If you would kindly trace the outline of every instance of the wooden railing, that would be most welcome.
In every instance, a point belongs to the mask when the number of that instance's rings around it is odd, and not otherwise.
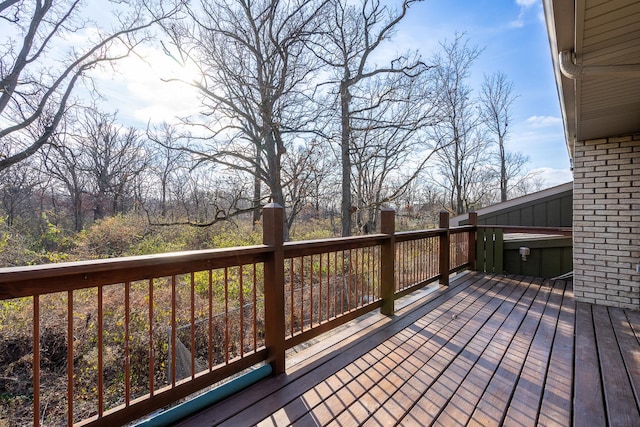
[[[282,208],[270,204],[263,211],[263,245],[92,261],[0,269],[0,300],[3,322],[13,322],[12,328],[24,328],[32,337],[30,367],[33,401],[30,406],[34,425],[121,425],[165,406],[253,366],[269,362],[276,374],[285,372],[285,350],[379,307],[384,314],[394,314],[394,299],[436,280],[446,286],[450,273],[474,265],[475,225],[449,229],[447,213],[442,215],[439,229],[416,232],[395,233],[394,211],[383,209],[380,234],[323,240],[283,243]],[[17,318],[30,312],[30,318]]]

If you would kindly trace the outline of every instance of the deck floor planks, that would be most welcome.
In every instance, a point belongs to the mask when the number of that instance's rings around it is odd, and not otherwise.
[[[530,310],[508,346],[505,350],[501,361],[483,392],[475,401],[473,412],[469,421],[469,425],[497,425],[501,423],[512,394],[522,370],[530,348],[539,330],[540,320],[546,312],[548,298],[553,298],[553,290],[548,286],[543,286]]]
[[[487,387],[496,378],[500,378],[499,373],[503,362],[509,362],[510,357],[504,358],[510,349],[516,356],[523,352],[523,349],[516,349],[517,337],[533,336],[546,301],[546,296],[550,292],[548,287],[538,288],[538,292],[532,303],[524,312],[513,311],[508,319],[499,330],[481,355],[479,360],[468,373],[455,395],[441,411],[434,424],[446,426],[455,425],[467,425]],[[541,283],[539,282],[531,285],[540,287]],[[500,396],[504,402],[505,396]]]
[[[570,294],[571,286],[568,282],[567,287],[563,296],[561,310],[559,315],[551,351],[544,390],[538,418],[538,424],[544,426],[567,426],[571,424],[572,416],[572,406],[573,396],[572,392],[573,376],[574,333],[575,325],[575,302]]]
[[[513,293],[514,288],[499,284],[494,291],[492,299],[488,301],[480,298],[474,302],[475,309],[468,309],[461,312],[447,324],[445,329],[441,330],[428,344],[419,349],[420,359],[418,363],[414,365],[417,369],[412,372],[413,376],[396,391],[387,402],[381,402],[378,410],[372,414],[370,419],[366,421],[363,425],[378,425],[381,419],[385,419],[390,416],[394,419],[399,419],[407,413],[407,401],[398,397],[405,395],[411,398],[410,402],[415,402],[437,377],[437,373],[446,367],[464,347],[465,343],[469,341],[472,337],[464,330],[469,329],[477,330],[485,320],[489,318],[498,308],[500,299],[509,297]],[[450,350],[446,345],[457,342],[458,346],[457,353]],[[435,347],[431,341],[436,341]]]
[[[468,278],[453,287],[445,289],[426,303],[415,308],[409,307],[409,312],[404,314],[397,322],[383,326],[372,331],[362,331],[352,336],[350,345],[341,347],[337,355],[332,355],[325,360],[319,359],[312,364],[302,364],[274,387],[265,386],[262,394],[258,391],[260,399],[254,401],[240,402],[234,401],[234,403],[223,408],[224,412],[211,414],[210,410],[193,422],[211,422],[225,425],[251,424],[258,423],[262,418],[255,418],[262,414],[271,414],[278,409],[292,403],[298,408],[305,408],[307,405],[299,405],[292,396],[290,388],[307,391],[326,378],[358,359],[358,355],[367,353],[379,342],[383,342],[395,333],[416,322],[424,322],[425,311],[433,316],[455,302],[463,302],[465,292],[486,292],[482,285],[491,277],[479,278]]]
[[[535,309],[536,305],[543,304],[541,296],[547,294],[547,289],[540,287],[540,282],[531,285],[539,289],[530,307],[517,307],[496,333],[477,361],[468,373],[455,394],[445,407],[441,408],[438,418],[434,421],[434,425],[467,425],[486,388],[497,374],[508,348],[513,349],[514,340],[519,333],[526,333],[528,329],[534,330],[537,324],[537,319],[539,311]]]
[[[553,288],[516,277],[488,276],[472,272],[465,280],[440,291],[426,302],[401,311],[397,317],[368,321],[365,328],[349,335],[343,341],[335,339],[328,349],[317,343],[318,354],[296,354],[299,364],[288,369],[290,374],[268,379],[180,424],[184,427],[199,425],[369,425],[466,425],[475,421],[485,425],[640,425],[638,394],[640,387],[640,313],[574,302],[570,282],[556,281]]]
[[[386,350],[383,351],[395,359],[393,363],[386,370],[391,370],[396,368],[398,362],[403,360],[399,359],[395,353],[399,349],[401,345],[406,345],[417,339],[418,335],[422,330],[415,331],[411,332],[409,327],[407,329],[400,331],[395,335],[391,337],[385,342],[381,343],[380,347]],[[322,419],[317,412],[314,418],[317,420]],[[437,312],[432,313],[434,318],[440,317]],[[372,352],[381,351],[377,348],[372,350]],[[328,405],[330,403],[322,402],[323,405]],[[431,323],[427,322],[424,326],[428,326]],[[322,409],[315,409],[314,412],[320,411]],[[424,323],[422,320],[416,323]],[[459,303],[466,301],[464,300],[460,300]],[[483,291],[478,288],[479,293]],[[366,354],[365,358],[369,356]]]
[[[456,351],[443,369],[438,368],[434,375],[435,380],[411,409],[412,414],[425,423],[430,423],[438,415],[441,408],[446,404],[456,391],[459,385],[475,362],[479,359],[482,352],[497,332],[502,324],[508,319],[510,314],[518,307],[528,307],[537,293],[537,287],[527,286],[526,290],[518,286],[518,293],[511,294],[510,298],[515,298],[516,304],[509,303],[509,298],[504,300],[488,320],[475,328],[469,328],[464,330],[468,335],[468,342],[458,344],[455,339],[447,343],[445,347],[457,348],[462,350],[459,355]]]
[[[459,315],[457,314],[442,316],[437,322],[440,327],[435,334],[430,334],[429,340],[411,348],[413,352],[411,356],[412,360],[408,365],[413,368],[407,372],[409,381],[411,376],[415,375],[426,362],[455,334],[474,316],[489,302],[483,298],[479,298],[466,309],[462,310]],[[369,403],[368,409],[372,412],[382,409],[387,410],[386,402],[390,400],[393,406],[393,394],[397,393],[404,386],[408,383],[409,391],[415,394],[418,390],[410,383],[405,382],[397,384],[385,394],[385,398],[381,399],[376,396],[364,396],[365,401]],[[366,420],[356,420],[360,423]]]
[[[640,426],[640,416],[628,375],[609,316],[609,309],[604,306],[593,306],[592,310],[600,365],[607,368],[601,370],[603,388],[608,420],[609,424],[615,426]]]
[[[446,311],[456,308],[466,313],[466,309],[476,301],[472,302],[470,296],[476,295],[481,298],[490,291],[486,288],[476,287],[469,295],[464,298],[452,298],[448,303],[441,306],[441,310],[434,310],[414,324],[408,325],[406,329],[400,331],[395,335],[389,338],[388,342],[396,342],[395,348],[389,348],[389,344],[384,342],[380,345],[388,348],[389,355],[394,353],[389,350],[395,350],[401,345],[407,346],[410,342],[415,344],[414,351],[418,349],[422,343],[426,339],[423,335],[425,329],[414,328],[415,325],[422,325],[426,327],[432,327],[439,321],[444,318]],[[315,405],[311,407],[315,413],[314,418],[316,421],[326,416],[326,412],[320,408],[315,409]],[[485,298],[488,303],[495,295],[490,294]],[[281,409],[290,413],[290,408],[285,408]],[[320,405],[329,405],[325,402],[321,402]],[[428,318],[432,318],[430,322]],[[395,340],[399,337],[401,339]]]
[[[411,402],[415,402],[436,380],[438,376],[462,351],[467,343],[472,339],[473,334],[468,331],[478,330],[484,322],[494,314],[500,305],[500,299],[507,298],[513,294],[514,288],[502,285],[498,287],[498,292],[492,300],[486,303],[477,301],[482,305],[480,309],[474,311],[468,310],[460,314],[451,325],[456,325],[450,336],[440,334],[434,338],[438,347],[426,346],[420,350],[424,355],[420,369],[416,371],[406,384],[401,385],[400,393],[405,388],[413,393],[417,392]],[[408,409],[406,402],[393,412],[393,419],[399,419],[405,415]],[[372,417],[372,424],[376,424],[379,420],[377,419],[379,415],[374,413]],[[382,404],[388,410],[388,405]]]
[[[395,345],[391,349],[388,344],[383,343],[382,346],[387,348],[387,352],[393,356],[393,352],[390,350],[396,350],[402,346],[409,349],[413,352],[417,351],[428,337],[433,334],[427,333],[425,337],[425,329],[417,329],[411,325],[388,340]],[[427,328],[432,327],[442,320],[444,317],[446,312],[432,314],[433,322],[417,322],[422,324]],[[446,310],[457,308],[464,311],[471,305],[469,302],[469,297],[459,300],[455,305],[453,305]],[[486,290],[478,289],[469,295],[479,295],[481,296],[487,294]],[[318,420],[318,415],[314,409],[314,419]],[[389,369],[394,369],[396,365],[391,365]],[[487,297],[487,301],[491,300],[491,296]],[[459,307],[461,303],[463,306]]]
[[[629,377],[636,401],[640,400],[640,343],[635,335],[634,331],[640,324],[636,324],[634,329],[633,320],[640,321],[638,317],[626,315],[624,311],[618,308],[610,308],[609,311],[612,323],[621,352]]]
[[[565,288],[565,282],[556,282],[552,289],[548,300],[543,308],[542,316],[538,318],[539,324],[534,336],[527,349],[521,355],[525,357],[520,371],[516,378],[516,386],[507,408],[507,395],[503,397],[504,403],[502,407],[506,412],[504,420],[499,419],[500,423],[507,425],[522,424],[534,425],[537,421],[537,417],[544,389],[550,355]]]

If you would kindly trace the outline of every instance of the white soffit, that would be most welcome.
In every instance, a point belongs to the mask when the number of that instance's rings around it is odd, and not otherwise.
[[[567,141],[571,150],[574,140],[587,140],[632,134],[640,132],[640,52],[640,0],[545,0],[545,10],[559,93],[563,111]],[[594,72],[586,72],[575,79],[570,79],[559,73],[559,54],[564,51],[572,51],[574,67]],[[621,73],[609,72],[620,68]]]

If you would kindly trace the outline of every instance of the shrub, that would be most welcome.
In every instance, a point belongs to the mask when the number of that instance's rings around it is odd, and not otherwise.
[[[88,229],[80,233],[78,249],[81,258],[86,259],[116,257],[128,254],[132,246],[141,241],[145,233],[146,225],[145,220],[138,216],[132,215],[117,215],[117,216],[106,218],[96,222]]]

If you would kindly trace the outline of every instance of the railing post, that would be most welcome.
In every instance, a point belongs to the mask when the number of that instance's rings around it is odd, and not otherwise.
[[[476,246],[477,224],[477,212],[470,212],[469,214],[468,225],[474,227],[473,229],[468,232],[468,262],[472,271],[476,271],[476,263],[477,259],[476,254]]]
[[[449,211],[441,211],[439,219],[439,228],[446,230],[440,235],[439,244],[439,262],[440,278],[439,282],[441,285],[448,286],[449,284],[450,258],[450,243],[449,220]]]
[[[394,306],[395,296],[395,236],[395,210],[388,208],[381,209],[381,233],[389,236],[381,248],[381,294],[382,302],[381,313],[385,315],[392,316],[395,310]]]
[[[267,350],[267,360],[271,365],[275,375],[285,373],[285,331],[284,288],[284,262],[283,239],[283,209],[279,204],[271,203],[263,208],[263,244],[271,246],[272,250],[264,263],[264,293],[265,315],[265,343]]]

